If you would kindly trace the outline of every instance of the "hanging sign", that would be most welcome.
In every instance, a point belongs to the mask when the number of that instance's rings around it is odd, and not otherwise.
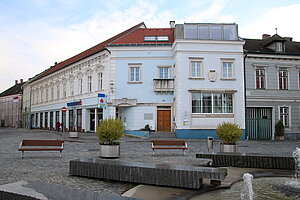
[[[98,101],[97,105],[98,103],[98,108],[104,108],[106,104],[106,95],[104,94],[99,93],[98,96]]]
[[[66,112],[67,110],[67,108],[66,107],[62,107],[62,112]]]

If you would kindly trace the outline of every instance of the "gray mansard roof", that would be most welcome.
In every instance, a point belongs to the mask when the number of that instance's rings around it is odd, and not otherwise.
[[[292,41],[292,38],[288,37],[282,37],[277,34],[273,35],[264,39],[244,39],[246,42],[244,46],[244,48],[247,52],[248,53],[270,54],[287,55],[295,55],[300,56],[300,42],[298,42]],[[273,47],[272,49],[272,44],[276,43],[277,42],[282,42],[283,44],[283,51],[281,52],[276,51]]]

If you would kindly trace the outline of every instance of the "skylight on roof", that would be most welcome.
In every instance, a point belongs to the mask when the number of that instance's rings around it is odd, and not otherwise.
[[[144,36],[144,41],[147,42],[168,42],[169,40],[169,36]]]

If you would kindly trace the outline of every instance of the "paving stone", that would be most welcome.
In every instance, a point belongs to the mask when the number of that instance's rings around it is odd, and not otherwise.
[[[120,195],[125,191],[135,186],[135,184],[131,184],[119,182],[115,182],[69,176],[69,161],[82,158],[99,158],[99,145],[97,137],[95,133],[79,133],[79,138],[72,139],[68,137],[66,133],[62,135],[55,132],[35,130],[15,129],[0,128],[0,185],[22,181],[37,181],[68,186],[78,189],[83,189],[96,192],[100,192],[116,194]],[[121,141],[121,156],[118,160],[134,162],[161,163],[196,166],[205,165],[211,159],[195,159],[195,153],[208,152],[206,140],[187,139],[188,148],[186,152],[186,156],[182,156],[182,151],[174,151],[170,150],[162,151],[157,150],[154,157],[152,154],[150,139],[143,139],[127,137],[123,137]],[[279,155],[291,155],[296,148],[300,146],[300,141],[248,141],[244,140],[238,142],[238,152],[257,153]],[[20,159],[22,153],[17,151],[19,144],[24,139],[65,139],[65,148],[61,159],[56,152],[25,152],[25,159]],[[220,143],[219,141],[214,141],[213,152],[218,152]],[[154,178],[154,173],[150,178]]]

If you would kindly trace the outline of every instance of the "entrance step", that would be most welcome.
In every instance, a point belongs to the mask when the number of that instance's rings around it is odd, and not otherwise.
[[[176,138],[176,134],[173,132],[150,132],[150,133],[149,137],[152,138]]]

